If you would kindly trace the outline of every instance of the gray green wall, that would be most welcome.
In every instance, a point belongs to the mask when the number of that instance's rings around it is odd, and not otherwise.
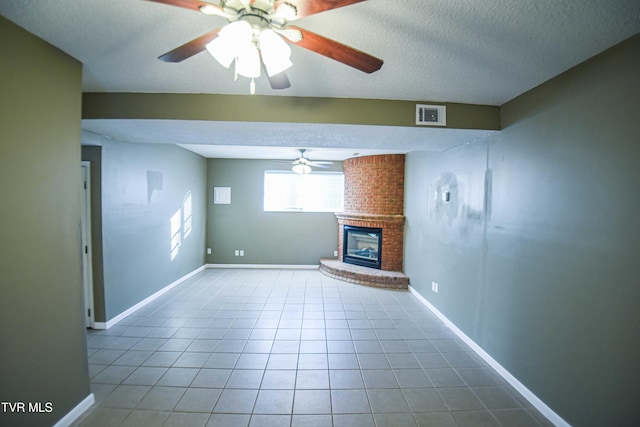
[[[101,144],[101,153],[102,238],[104,301],[99,300],[100,295],[94,294],[96,307],[104,306],[105,318],[96,321],[110,320],[151,295],[198,268],[204,264],[206,162],[201,156],[176,146],[164,144],[145,144],[127,143],[96,136],[84,135],[83,144]],[[171,234],[170,219],[182,208],[186,192],[192,192],[192,230],[188,236],[181,229],[182,241],[175,257],[171,257]]]
[[[278,161],[258,160],[208,159],[207,196],[207,227],[206,246],[212,249],[212,254],[207,256],[207,264],[258,264],[317,265],[320,258],[333,257],[333,253],[337,248],[337,219],[333,213],[272,212],[264,212],[263,205],[264,170],[287,170],[290,165]],[[231,205],[213,204],[213,187],[231,187]],[[236,249],[244,251],[245,257],[237,257],[233,254]],[[333,165],[333,170],[341,170],[341,161]]]
[[[0,67],[0,352],[0,402],[52,402],[52,413],[12,414],[0,411],[0,426],[52,426],[90,394],[84,327],[81,270],[80,217],[80,126],[81,104],[81,64],[65,54],[0,17],[0,57],[4,58]]]
[[[637,187],[640,182],[640,35],[561,75],[501,107],[502,132],[484,142],[441,154],[409,153],[406,164],[406,216],[405,269],[414,288],[567,422],[575,426],[637,425],[637,381],[640,376],[640,354],[639,331],[640,200]],[[434,200],[434,192],[449,187],[453,199],[447,204]],[[439,294],[431,292],[431,281],[439,282]]]

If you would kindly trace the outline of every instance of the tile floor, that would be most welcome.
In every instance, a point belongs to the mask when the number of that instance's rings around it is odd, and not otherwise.
[[[478,357],[409,292],[369,288],[332,279],[312,270],[214,270],[203,271],[107,330],[88,332],[89,369],[96,406],[75,426],[308,426],[546,426],[550,423]]]

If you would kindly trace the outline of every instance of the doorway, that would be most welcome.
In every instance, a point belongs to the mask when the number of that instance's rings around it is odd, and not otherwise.
[[[91,162],[82,160],[81,165],[81,220],[82,268],[85,328],[94,328],[93,286],[92,263],[91,228],[91,195],[90,174]]]

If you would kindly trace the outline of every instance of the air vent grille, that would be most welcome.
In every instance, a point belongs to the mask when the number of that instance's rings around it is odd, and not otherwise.
[[[430,105],[426,105],[416,104],[416,125],[427,126],[446,126],[446,106]]]

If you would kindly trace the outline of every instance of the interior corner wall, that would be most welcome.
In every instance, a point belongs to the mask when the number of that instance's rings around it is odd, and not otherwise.
[[[172,283],[204,265],[206,159],[175,145],[128,143],[101,137],[102,155],[102,236],[105,311],[107,322]],[[191,217],[188,213],[188,201],[191,197]]]
[[[640,180],[640,119],[640,84],[640,36],[636,36],[505,104],[501,109],[503,130],[488,140],[440,154],[411,153],[407,156],[405,210],[406,218],[405,271],[411,278],[412,286],[565,421],[575,426],[630,425],[637,424],[637,384],[640,355],[639,265],[640,241],[638,184]],[[445,203],[439,195],[450,190],[451,202]],[[439,282],[439,293],[431,292],[431,281]]]
[[[23,30],[0,16],[0,57],[5,58],[0,67],[0,322],[0,402],[25,403],[25,412],[0,408],[0,426],[52,426],[90,395],[84,322],[81,272],[80,205],[80,173],[81,64],[52,46]],[[30,403],[42,403],[43,412],[28,412]]]
[[[212,254],[207,256],[207,264],[261,264],[284,265],[318,265],[321,258],[333,258],[333,252],[338,249],[338,232],[337,219],[334,213],[294,212],[265,212],[263,208],[264,180],[264,170],[290,170],[290,164],[267,160],[221,159],[208,159],[207,209],[207,247],[212,248]],[[231,204],[213,204],[214,187],[231,187]],[[336,162],[330,170],[342,171],[342,162]],[[235,257],[235,250],[244,250],[245,257]]]

